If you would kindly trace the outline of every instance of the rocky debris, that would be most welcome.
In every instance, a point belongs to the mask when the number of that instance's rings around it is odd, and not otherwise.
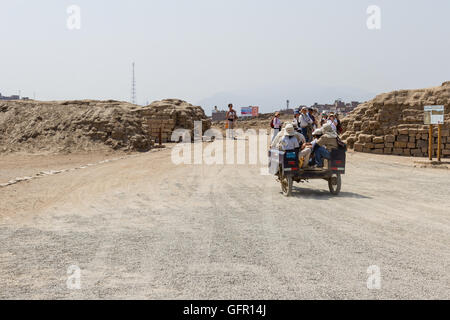
[[[201,107],[195,107],[181,100],[170,99],[152,103],[150,106],[143,107],[124,102],[111,100],[103,101],[84,100],[80,101],[55,101],[51,102],[29,101],[10,101],[0,102],[0,152],[14,152],[19,151],[32,152],[64,152],[89,151],[107,149],[131,151],[146,151],[153,148],[156,136],[155,130],[159,131],[159,127],[163,128],[163,137],[167,140],[174,128],[183,128],[192,129],[194,120],[206,121],[204,127],[208,129],[208,121]]]
[[[442,127],[442,134],[441,145],[443,157],[450,157],[450,82],[444,82],[441,87],[413,90],[401,90],[379,95],[372,100],[360,105],[341,122],[344,130],[342,137],[352,149],[356,151],[379,154],[390,154],[422,157],[428,155],[428,126],[423,125],[424,117],[423,107],[427,105],[445,105],[445,123]],[[434,155],[437,151],[437,126],[434,127],[433,135]]]

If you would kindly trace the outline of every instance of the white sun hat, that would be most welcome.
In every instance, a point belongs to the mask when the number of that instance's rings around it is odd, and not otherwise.
[[[285,128],[285,130],[287,134],[287,135],[292,136],[296,133],[295,132],[294,128],[292,124],[287,124]]]

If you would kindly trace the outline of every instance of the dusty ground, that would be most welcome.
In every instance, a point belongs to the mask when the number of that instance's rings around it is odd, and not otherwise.
[[[12,154],[0,155],[0,184],[8,181],[17,177],[31,176],[32,175],[47,170],[62,170],[97,162],[107,159],[115,158],[119,156],[125,156],[133,153],[129,153],[113,151],[110,152],[107,151],[103,152],[86,152],[70,154],[24,154],[16,153]]]
[[[274,114],[260,114],[259,117],[254,118],[254,117],[247,119],[244,117],[240,117],[235,125],[236,127],[241,129],[245,131],[251,129],[257,130],[260,129],[265,129],[269,131],[271,130],[270,123],[272,119]],[[225,131],[226,121],[216,121],[212,123],[212,128],[218,129],[222,131],[222,132],[225,137]],[[294,115],[289,115],[284,114],[280,115],[281,122],[291,123],[293,119]]]
[[[340,299],[431,298],[450,299],[450,222],[449,208],[450,172],[446,170],[414,167],[412,158],[350,153],[341,195],[335,198],[330,195],[325,181],[317,180],[302,185],[296,184],[293,198],[284,198],[280,193],[280,186],[272,176],[260,175],[260,165],[185,165],[175,166],[170,160],[170,149],[158,152],[141,154],[120,160],[0,188],[0,298],[65,299],[81,298],[218,299]],[[72,265],[81,267],[81,290],[67,290],[67,268]],[[381,271],[381,290],[369,290],[366,285],[368,266],[377,265]],[[7,170],[17,170],[10,160]],[[60,168],[56,159],[52,166]],[[3,169],[1,178],[7,177]]]

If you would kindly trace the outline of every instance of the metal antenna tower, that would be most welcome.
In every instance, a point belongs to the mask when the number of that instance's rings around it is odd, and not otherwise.
[[[133,61],[132,66],[132,79],[131,96],[131,103],[136,104],[136,87],[135,70],[135,64]]]

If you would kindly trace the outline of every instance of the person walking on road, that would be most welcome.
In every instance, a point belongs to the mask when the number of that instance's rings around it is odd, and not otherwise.
[[[282,124],[281,120],[279,118],[280,115],[279,112],[276,112],[274,117],[271,122],[271,126],[273,130],[272,138],[271,140],[273,141],[280,131]]]
[[[232,139],[235,139],[234,134],[234,126],[235,122],[237,119],[237,114],[235,110],[233,108],[233,104],[230,103],[228,106],[229,109],[226,114],[228,129],[228,137]]]

